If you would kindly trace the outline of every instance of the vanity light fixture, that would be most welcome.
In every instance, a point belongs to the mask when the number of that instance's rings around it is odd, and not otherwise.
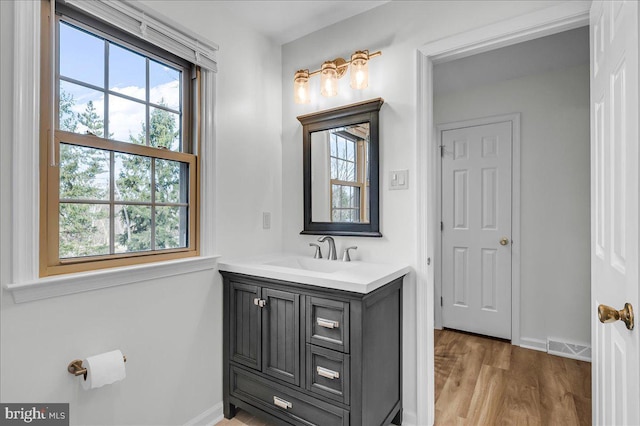
[[[368,50],[354,52],[348,62],[342,58],[337,58],[323,63],[321,69],[311,72],[307,69],[297,71],[294,76],[294,102],[297,104],[303,104],[310,103],[309,78],[317,74],[321,75],[320,91],[322,96],[329,97],[338,95],[338,80],[345,75],[348,67],[351,66],[350,82],[350,86],[355,89],[364,89],[368,87],[369,74],[368,69],[368,63],[370,59],[381,55],[381,50],[370,54]]]

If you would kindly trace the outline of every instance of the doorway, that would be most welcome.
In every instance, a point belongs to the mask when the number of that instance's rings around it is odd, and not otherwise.
[[[433,218],[437,217],[436,204],[436,195],[437,191],[435,170],[439,153],[434,142],[436,135],[433,114],[433,62],[450,60],[588,25],[589,21],[589,5],[567,2],[537,12],[429,43],[420,48],[418,54],[418,103],[417,114],[418,132],[417,155],[417,180],[420,187],[426,189],[418,194],[418,256],[416,297],[417,311],[417,398],[419,402],[416,415],[418,424],[432,424],[434,420],[434,355],[433,348],[435,268],[431,257],[435,251],[437,236],[439,229]]]

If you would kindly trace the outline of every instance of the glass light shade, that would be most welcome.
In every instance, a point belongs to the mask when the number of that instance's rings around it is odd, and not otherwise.
[[[369,76],[368,67],[368,51],[356,51],[351,58],[350,85],[353,89],[364,89],[368,87],[368,80]]]
[[[294,102],[297,104],[305,104],[310,103],[309,76],[309,70],[300,70],[295,73],[294,80]]]
[[[321,70],[321,95],[328,97],[336,96],[338,93],[338,83],[337,68],[336,64],[330,61],[328,61],[323,63]]]

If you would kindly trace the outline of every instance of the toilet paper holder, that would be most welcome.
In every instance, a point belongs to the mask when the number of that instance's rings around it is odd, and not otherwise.
[[[83,361],[79,359],[74,360],[68,364],[67,371],[71,374],[78,376],[83,375],[85,381],[87,377],[87,369],[83,367],[82,363]],[[126,356],[124,354],[123,356],[123,361],[126,362],[127,360]]]

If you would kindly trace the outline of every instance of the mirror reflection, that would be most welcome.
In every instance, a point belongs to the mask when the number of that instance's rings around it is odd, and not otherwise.
[[[317,131],[311,133],[311,164],[312,222],[369,223],[370,219],[369,203],[370,183],[369,163],[370,141],[370,125],[369,122]]]

